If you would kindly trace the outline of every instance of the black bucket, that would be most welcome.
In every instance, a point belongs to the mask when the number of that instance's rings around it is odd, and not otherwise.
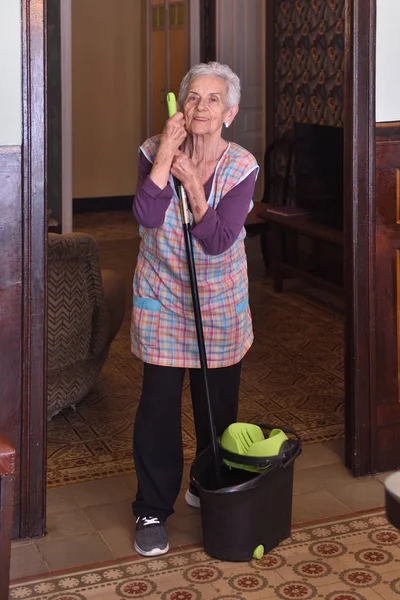
[[[400,471],[393,473],[386,478],[384,482],[385,494],[385,501],[386,515],[387,519],[392,525],[400,530]]]
[[[191,468],[191,480],[198,490],[200,498],[204,550],[210,556],[221,560],[242,562],[251,560],[256,549],[262,546],[261,555],[270,551],[291,534],[291,526],[294,460],[301,454],[301,440],[295,432],[282,428],[285,433],[294,435],[296,439],[288,442],[284,452],[277,457],[262,459],[264,471],[256,473],[240,469],[231,469],[221,462],[221,485],[215,489],[213,459],[210,447],[196,458]],[[227,453],[220,448],[221,460],[227,458],[241,464],[246,463],[246,458],[235,454]],[[273,429],[272,427],[261,425],[262,429]]]

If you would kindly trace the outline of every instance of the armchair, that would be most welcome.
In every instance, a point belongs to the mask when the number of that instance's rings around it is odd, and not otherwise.
[[[106,359],[110,345],[122,324],[126,303],[126,291],[121,277],[113,271],[100,271],[96,241],[91,236],[81,233],[58,234],[49,232],[48,237],[48,374],[47,403],[49,419],[66,407],[76,405],[87,394],[97,378]]]

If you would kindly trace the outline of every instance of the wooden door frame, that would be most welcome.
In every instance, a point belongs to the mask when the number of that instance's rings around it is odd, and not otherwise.
[[[346,288],[345,343],[346,448],[345,457],[346,465],[355,477],[373,472],[375,463],[374,428],[376,429],[375,403],[376,393],[374,276],[376,198],[375,193],[375,64],[376,42],[376,0],[346,0],[345,25],[345,149],[344,156],[345,172],[344,176],[345,188],[344,200],[345,206],[345,282]]]
[[[20,0],[21,11],[22,121],[22,145],[0,147],[0,203],[3,228],[1,238],[8,246],[3,249],[0,267],[0,294],[2,309],[0,313],[0,341],[1,345],[0,382],[1,395],[0,432],[6,434],[17,451],[15,509],[13,537],[20,538],[42,535],[45,529],[46,470],[46,424],[47,420],[46,399],[47,338],[46,323],[46,259],[47,255],[46,178],[46,11],[46,0]]]
[[[46,30],[42,25],[46,19],[46,0],[22,0],[23,15],[23,111],[24,115],[22,161],[23,189],[21,209],[22,277],[20,297],[21,301],[22,338],[21,349],[13,359],[15,364],[21,364],[22,381],[20,385],[21,402],[15,389],[10,387],[6,401],[14,404],[18,412],[19,489],[16,536],[27,537],[43,534],[45,530],[46,367],[46,183],[45,179],[46,133]],[[346,463],[354,475],[362,475],[373,470],[375,450],[370,429],[375,425],[374,408],[375,375],[374,370],[374,316],[373,291],[375,184],[375,84],[374,80],[375,52],[375,0],[346,0],[346,83],[345,104],[348,117],[345,125],[346,247],[346,280],[348,287],[346,322],[346,339],[347,343],[346,370],[347,423],[346,430]],[[204,5],[212,13],[212,1],[208,0]],[[207,48],[212,50],[212,40],[208,38]]]
[[[216,4],[217,0],[202,0],[200,7],[200,56],[201,62],[206,62],[215,60],[216,54]]]
[[[20,458],[21,471],[19,537],[42,535],[45,529],[47,405],[46,401],[47,373],[47,187],[46,174],[47,170],[46,79],[46,29],[45,25],[47,2],[42,0],[22,0],[23,62],[23,134],[22,157],[23,173],[22,220],[23,234],[23,298],[22,313],[23,327],[22,350],[23,367],[22,372],[22,411]]]

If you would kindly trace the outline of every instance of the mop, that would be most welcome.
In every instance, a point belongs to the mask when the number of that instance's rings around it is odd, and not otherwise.
[[[209,389],[207,361],[194,257],[187,197],[182,183],[174,176],[174,183],[178,194],[188,266],[196,329],[201,370],[203,377],[210,433],[210,449],[213,466],[213,481],[207,481],[207,489],[202,488],[206,501],[201,503],[204,549],[211,556],[225,560],[248,560],[252,557],[259,559],[263,556],[267,545],[268,550],[290,534],[291,508],[287,500],[270,498],[270,487],[263,482],[266,473],[275,473],[271,480],[274,484],[277,471],[269,470],[274,464],[282,467],[287,454],[286,449],[291,456],[284,466],[291,464],[301,450],[301,439],[295,434],[298,443],[293,445],[282,430],[273,429],[266,440],[260,427],[252,424],[234,423],[227,428],[221,437],[220,445],[217,437]],[[264,497],[280,518],[269,518],[268,513],[263,512],[256,521],[248,518],[248,511],[265,504]],[[285,489],[292,484],[292,469],[281,469],[279,490]],[[229,473],[250,471],[233,487],[225,487],[230,484],[226,478],[226,469]],[[176,113],[176,101],[174,93],[168,93],[167,98],[169,118]],[[240,502],[230,499],[233,489]],[[245,519],[241,518],[243,509],[247,513]],[[262,492],[262,503],[259,497]],[[213,496],[212,503],[209,496]]]
[[[206,353],[199,296],[195,266],[193,248],[193,243],[190,228],[190,218],[186,193],[180,181],[174,177],[174,181],[175,187],[178,193],[187,259],[195,321],[200,363],[202,372],[207,408],[210,438],[216,487],[221,487],[221,480],[220,463],[216,430],[214,420],[209,388],[207,358]],[[168,117],[172,117],[177,111],[175,95],[171,92],[167,94]]]

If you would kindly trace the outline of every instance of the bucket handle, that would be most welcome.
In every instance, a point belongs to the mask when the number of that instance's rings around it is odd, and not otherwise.
[[[240,455],[231,452],[224,448],[220,447],[220,454],[222,459],[230,461],[230,462],[253,467],[263,470],[270,467],[274,468],[283,466],[283,460],[284,460],[282,456],[263,457],[257,457],[244,455]]]
[[[302,440],[300,436],[294,430],[284,427],[280,426],[279,428],[286,434],[291,435],[295,437],[297,442],[295,451],[286,462],[282,464],[283,468],[287,468],[301,453],[302,449]],[[278,427],[267,424],[259,424],[260,429],[265,429],[270,431]]]

